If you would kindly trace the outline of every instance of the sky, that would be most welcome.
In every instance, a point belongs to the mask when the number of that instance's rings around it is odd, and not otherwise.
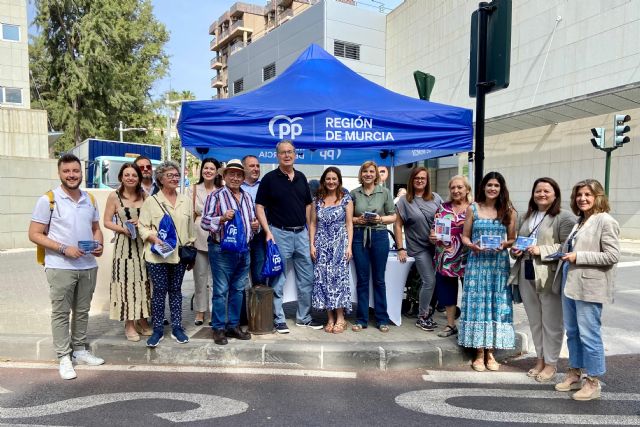
[[[178,91],[188,90],[196,94],[196,99],[210,99],[216,92],[210,85],[210,81],[215,73],[210,68],[210,60],[215,54],[209,50],[210,37],[208,33],[209,25],[233,5],[237,0],[152,0],[155,16],[160,22],[164,23],[170,33],[170,38],[165,49],[170,58],[170,68],[167,76],[155,84],[152,93],[154,98],[171,89]],[[366,7],[375,10],[380,3],[384,4],[388,11],[398,6],[404,0],[360,0],[360,7]],[[33,0],[29,0],[28,16],[30,23],[34,15],[34,9]],[[267,0],[244,0],[244,2],[265,5]]]

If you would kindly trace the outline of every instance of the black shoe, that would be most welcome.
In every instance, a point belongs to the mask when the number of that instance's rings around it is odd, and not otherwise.
[[[213,331],[213,338],[215,343],[219,345],[224,345],[228,344],[228,341],[225,335],[225,331],[222,329],[216,329],[214,330]]]
[[[311,320],[307,322],[296,322],[296,326],[301,327],[307,327],[316,330],[320,330],[324,328],[323,324],[318,322],[314,320]]]
[[[203,325],[203,320],[195,320],[194,323],[195,326],[199,326]]]
[[[169,325],[169,321],[165,318],[163,321],[164,326],[165,326]]]
[[[241,340],[250,340],[251,338],[251,334],[247,332],[243,332],[238,325],[236,327],[228,329],[225,332],[225,336],[229,338],[235,338]]]

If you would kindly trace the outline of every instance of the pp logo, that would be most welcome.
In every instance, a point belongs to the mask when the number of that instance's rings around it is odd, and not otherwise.
[[[158,236],[162,241],[166,240],[167,235],[167,231],[165,230],[159,230],[158,232]]]
[[[289,139],[293,140],[302,133],[302,128],[301,124],[295,122],[303,120],[302,117],[291,118],[285,115],[277,115],[270,120],[269,125],[269,131],[272,136],[276,137],[276,131],[277,133],[277,138],[281,140],[289,138]]]
[[[276,255],[278,254],[272,256],[272,263],[276,265],[281,263],[281,259],[280,255]]]
[[[229,226],[227,230],[227,234],[230,236],[236,236],[237,234],[237,227],[232,225],[230,226]]]

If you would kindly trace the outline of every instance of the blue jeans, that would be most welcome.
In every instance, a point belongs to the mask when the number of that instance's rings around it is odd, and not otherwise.
[[[265,261],[266,247],[265,235],[264,231],[260,231],[251,241],[249,246],[250,250],[250,261],[251,281],[253,286],[265,284],[262,274],[262,269]]]
[[[385,276],[386,266],[389,250],[389,239],[387,230],[371,230],[370,242],[364,247],[364,239],[365,229],[361,227],[355,227],[354,232],[352,250],[356,270],[357,282],[357,318],[356,322],[364,327],[368,326],[369,302],[369,285],[371,273],[373,276],[374,307],[377,326],[388,325],[390,321],[387,311]]]
[[[270,285],[274,290],[274,298],[273,302],[275,317],[275,323],[285,323],[285,317],[282,305],[283,291],[286,279],[285,275],[288,266],[293,263],[296,279],[298,309],[297,307],[296,320],[300,323],[306,323],[312,320],[310,313],[313,284],[313,266],[310,255],[309,237],[306,229],[297,233],[290,231],[281,230],[275,227],[271,227],[271,231],[280,252],[285,268],[285,272],[272,279]]]
[[[220,329],[233,328],[239,325],[242,301],[245,285],[248,279],[249,265],[249,252],[239,253],[222,251],[219,244],[209,243],[209,255],[213,278],[212,317],[212,326],[213,330]]]
[[[595,377],[601,376],[606,372],[604,348],[601,333],[601,322],[602,304],[571,299],[562,294],[562,301],[564,325],[566,331],[569,354],[569,367],[574,368],[581,368],[585,370],[587,375]]]

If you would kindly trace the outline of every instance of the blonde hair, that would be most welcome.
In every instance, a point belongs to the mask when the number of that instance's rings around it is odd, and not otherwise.
[[[374,181],[374,185],[375,185],[379,184],[380,180],[380,178],[378,166],[374,161],[365,161],[361,166],[358,175],[358,180],[361,185],[363,185],[362,176],[363,171],[368,168],[372,166],[373,166],[376,172],[376,177]]]
[[[584,187],[588,187],[595,199],[593,207],[591,210],[590,214],[593,214],[605,212],[609,212],[610,208],[607,197],[605,194],[604,189],[600,182],[594,179],[586,179],[575,184],[572,190],[570,204],[572,210],[574,214],[582,218],[584,218],[585,213],[580,210],[576,202],[577,192]]]
[[[467,202],[471,203],[472,201],[472,189],[470,184],[468,180],[465,176],[461,175],[454,175],[448,182],[447,188],[448,187],[449,189],[453,181],[457,180],[461,180],[467,191]],[[449,194],[448,201],[451,201],[451,194]]]

